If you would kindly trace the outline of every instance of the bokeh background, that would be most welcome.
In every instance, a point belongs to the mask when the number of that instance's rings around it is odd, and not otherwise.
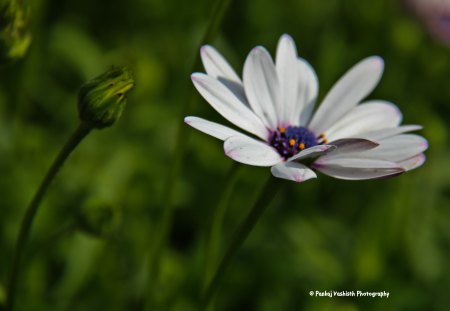
[[[30,1],[32,44],[24,59],[0,66],[0,309],[5,300],[5,290],[15,239],[26,206],[58,150],[77,125],[76,97],[80,84],[114,65],[127,65],[134,73],[137,88],[131,93],[123,118],[112,128],[93,132],[73,154],[52,186],[41,207],[28,245],[18,290],[17,310],[199,310],[198,300],[204,282],[206,247],[214,212],[228,182],[232,161],[225,156],[220,142],[183,124],[184,114],[201,116],[213,120],[224,122],[194,90],[189,77],[204,32],[213,9],[213,2],[208,0],[177,1],[149,0],[37,0]],[[224,279],[215,302],[215,310],[448,310],[450,303],[450,165],[449,161],[450,101],[450,50],[445,39],[430,32],[426,19],[433,15],[442,27],[448,27],[448,13],[441,7],[431,9],[391,0],[286,0],[232,1],[216,36],[209,42],[218,48],[239,72],[249,50],[260,43],[274,53],[279,36],[287,32],[295,39],[300,55],[308,60],[317,71],[320,84],[320,98],[347,69],[367,55],[381,55],[387,65],[381,83],[370,97],[390,100],[399,106],[404,115],[404,123],[425,125],[421,132],[430,142],[424,167],[393,179],[357,182],[340,181],[322,175],[303,184],[287,183],[236,256]],[[221,237],[215,245],[221,253],[225,250],[235,229],[251,207],[270,171],[255,167],[239,167],[234,188],[224,219]],[[152,284],[148,284],[148,261],[167,200],[173,203],[173,219]],[[389,299],[310,297],[310,290],[389,291]],[[171,180],[171,192],[165,191],[165,183],[178,155],[182,160],[180,169]],[[197,100],[185,108],[192,95]],[[446,1],[422,1],[431,5]],[[181,125],[181,140],[175,140]]]

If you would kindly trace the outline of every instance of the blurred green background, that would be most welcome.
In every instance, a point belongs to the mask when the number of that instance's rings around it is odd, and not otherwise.
[[[37,217],[27,250],[18,289],[17,310],[142,310],[198,310],[198,300],[204,277],[205,247],[215,209],[225,187],[232,160],[225,156],[220,142],[183,124],[183,106],[194,91],[189,75],[213,6],[210,0],[174,1],[152,0],[37,0],[31,1],[33,42],[24,60],[0,66],[0,309],[5,299],[5,289],[16,236],[26,206],[58,150],[77,125],[76,98],[79,85],[114,65],[127,65],[134,71],[136,83],[123,116],[114,127],[91,134],[71,156],[50,190]],[[370,97],[389,100],[397,104],[404,113],[404,124],[424,124],[423,134],[429,141],[428,159],[423,167],[393,179],[357,182],[336,180],[322,175],[303,184],[288,183],[264,215],[234,260],[220,288],[216,301],[216,310],[448,310],[450,303],[450,179],[449,175],[450,55],[448,47],[432,39],[420,22],[397,1],[383,0],[286,0],[231,1],[217,36],[211,41],[240,72],[244,59],[252,47],[261,44],[274,53],[278,37],[286,32],[294,38],[300,55],[310,61],[319,76],[321,98],[347,69],[364,57],[375,54],[384,57],[386,68],[381,83]],[[162,214],[164,182],[173,163],[176,132],[181,123],[184,161],[173,185],[174,218],[158,269],[159,278],[154,286],[147,286],[148,259]],[[238,179],[225,216],[222,237],[216,246],[224,252],[234,230],[250,208],[270,171],[265,168],[239,167]],[[389,291],[389,298],[334,298],[309,296],[310,290]],[[224,122],[198,94],[193,94],[198,102],[189,108],[188,114]]]

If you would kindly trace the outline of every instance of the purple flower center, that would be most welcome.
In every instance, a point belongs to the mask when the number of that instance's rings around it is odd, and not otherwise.
[[[287,128],[279,127],[276,131],[272,132],[272,135],[270,139],[270,145],[276,149],[279,153],[285,160],[295,155],[302,150],[315,146],[318,144],[315,134],[308,129],[304,127],[288,126]]]

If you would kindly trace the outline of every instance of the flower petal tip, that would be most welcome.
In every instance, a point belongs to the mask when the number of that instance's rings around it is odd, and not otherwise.
[[[426,159],[426,158],[425,154],[422,153],[412,158],[407,160],[400,163],[403,169],[406,171],[412,170],[417,168],[421,166],[425,163]]]
[[[317,176],[311,175],[307,175],[307,176],[299,174],[297,175],[292,176],[294,177],[294,181],[298,183],[301,183],[307,180],[317,178]]]
[[[374,64],[378,65],[382,67],[384,67],[384,59],[381,57],[377,55],[372,56],[371,58],[374,63]]]
[[[381,76],[384,70],[384,59],[381,57],[377,55],[367,57],[367,58],[361,62],[364,62],[370,66],[368,67],[372,69],[370,70],[374,70],[373,73],[377,72],[380,76],[379,78],[381,78]]]
[[[203,45],[200,49],[200,54],[202,58],[206,58],[211,57],[209,58],[213,57],[215,49],[213,46],[209,45]]]
[[[289,34],[285,33],[281,35],[280,40],[286,41],[292,44],[293,42],[294,44],[294,40],[293,39]]]
[[[266,51],[266,50],[263,46],[259,45],[255,47],[251,50],[251,52],[249,53],[257,55],[263,53],[267,52]]]
[[[191,74],[191,80],[194,82],[201,82],[202,79],[205,74],[203,73],[197,72],[195,72]]]
[[[294,181],[298,183],[304,182],[303,181],[303,180],[302,176],[298,175],[295,175],[294,177]]]
[[[259,46],[257,46],[253,48],[250,52],[250,54],[257,54],[259,51]]]
[[[233,158],[233,153],[232,149],[229,148],[228,144],[226,144],[224,143],[223,147],[225,155],[231,158]]]
[[[211,50],[212,46],[208,45],[204,45],[200,48],[200,52],[203,53],[207,53],[210,48]]]

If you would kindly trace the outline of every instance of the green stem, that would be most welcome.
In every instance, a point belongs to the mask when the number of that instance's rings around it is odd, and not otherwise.
[[[213,275],[216,264],[219,251],[219,247],[221,244],[221,236],[223,221],[226,211],[230,203],[231,196],[238,176],[239,166],[237,162],[234,161],[226,177],[226,184],[216,207],[212,220],[212,224],[209,232],[207,244],[205,267],[205,272],[203,286],[204,286],[203,290],[206,290],[206,287],[210,282]]]
[[[19,234],[16,243],[15,251],[14,253],[7,293],[6,311],[12,311],[14,307],[17,281],[18,280],[23,253],[30,234],[31,229],[40,204],[48,189],[48,188],[65,161],[76,147],[91,130],[91,128],[82,123],[72,135],[63,147],[45,176],[27,209],[21,224]]]
[[[182,161],[190,132],[185,130],[185,124],[180,121],[176,133],[172,163],[169,167],[169,171],[164,186],[162,194],[163,203],[161,220],[158,224],[152,253],[150,254],[149,275],[147,282],[150,283],[157,279],[157,273],[161,255],[169,231],[172,224],[173,212],[173,203],[172,201],[178,178],[180,174]],[[200,43],[201,46],[212,40],[216,34],[231,0],[217,0],[216,4],[203,37]],[[198,95],[194,92],[194,88],[190,87],[190,92],[181,109],[181,115],[184,117],[193,107]],[[200,65],[201,60],[198,52],[193,63],[191,72],[195,72]]]
[[[249,213],[238,228],[233,237],[232,241],[219,265],[217,270],[205,293],[203,303],[203,310],[207,309],[209,304],[214,296],[220,284],[220,282],[230,263],[235,254],[245,241],[261,216],[264,211],[270,204],[281,187],[282,181],[272,176],[270,176],[263,188],[257,200]]]

